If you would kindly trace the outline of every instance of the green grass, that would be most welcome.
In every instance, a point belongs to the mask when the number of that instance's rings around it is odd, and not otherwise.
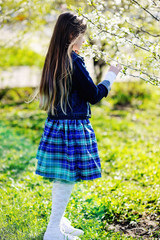
[[[160,136],[159,132],[160,120],[160,93],[158,88],[149,85],[137,86],[126,83],[120,84],[116,83],[108,98],[102,100],[100,105],[91,105],[92,115],[91,122],[96,135],[102,167],[102,178],[91,181],[86,181],[76,184],[73,191],[66,210],[66,217],[70,219],[75,227],[79,227],[85,231],[85,235],[80,239],[85,240],[104,240],[145,239],[139,236],[133,237],[113,230],[109,230],[108,225],[134,221],[138,223],[144,214],[148,215],[155,214],[159,220],[160,210],[160,144]],[[35,174],[36,161],[35,157],[37,149],[43,129],[46,117],[46,113],[38,109],[38,101],[28,105],[22,102],[22,95],[25,95],[26,90],[22,89],[13,89],[12,92],[6,92],[6,94],[1,94],[0,126],[0,138],[1,142],[0,147],[0,194],[1,198],[0,217],[0,232],[1,240],[42,240],[49,219],[51,208],[51,191],[52,183]],[[156,232],[147,239],[159,239],[160,235]],[[129,94],[129,88],[133,90]],[[12,94],[15,91],[17,95]],[[121,98],[120,95],[126,96]],[[17,97],[19,94],[19,101]]]

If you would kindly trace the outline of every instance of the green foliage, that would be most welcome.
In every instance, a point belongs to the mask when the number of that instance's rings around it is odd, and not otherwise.
[[[1,48],[0,55],[0,59],[1,59],[0,63],[0,67],[20,66],[26,65],[31,66],[35,66],[42,67],[44,59],[43,58],[41,55],[31,50],[26,47],[21,48],[14,46],[13,47]]]
[[[133,86],[132,83],[123,83],[123,88],[116,82],[112,97],[111,92],[107,99],[103,99],[101,107],[92,104],[92,115],[91,122],[95,132],[98,144],[102,167],[102,178],[91,181],[86,181],[76,184],[66,210],[66,217],[72,221],[72,225],[85,230],[85,235],[80,239],[85,240],[106,240],[143,239],[139,237],[133,237],[108,229],[109,225],[124,222],[129,223],[132,221],[139,222],[143,214],[151,214],[155,213],[159,217],[160,210],[159,206],[160,196],[159,185],[160,171],[159,167],[160,163],[159,136],[158,131],[160,123],[159,117],[160,107],[160,92],[154,87],[150,86],[148,92],[144,93],[145,90],[135,88],[131,95],[132,100],[141,97],[141,105],[137,108],[135,104],[123,105],[123,109],[115,108],[115,103],[119,102],[118,93],[127,92],[127,88],[131,90]],[[36,166],[36,152],[43,130],[46,117],[46,113],[38,109],[38,102],[17,104],[18,101],[26,98],[26,89],[16,89],[17,93],[14,97],[13,91],[8,90],[6,94],[0,94],[3,95],[0,113],[0,138],[1,142],[0,147],[0,194],[1,198],[0,219],[1,224],[0,229],[0,235],[2,240],[30,240],[42,240],[48,223],[51,209],[51,191],[52,183],[34,173]],[[34,89],[27,89],[30,94]],[[154,236],[160,237],[157,231]]]
[[[16,87],[18,88],[14,87],[16,88],[9,88],[1,89],[0,92],[0,97],[1,103],[0,101],[0,106],[5,108],[6,107],[7,109],[8,105],[14,105],[22,103],[27,99],[28,101],[28,97],[33,93],[34,89],[35,88],[29,87],[20,88]]]
[[[128,85],[128,82],[124,83],[125,82],[117,82],[113,85],[111,93],[111,97],[114,103],[115,108],[116,107],[120,106],[133,105],[138,107],[142,102],[144,99],[147,100],[151,100],[152,96],[151,91],[152,88],[146,83],[141,80],[141,81],[136,82],[138,81],[130,82]]]

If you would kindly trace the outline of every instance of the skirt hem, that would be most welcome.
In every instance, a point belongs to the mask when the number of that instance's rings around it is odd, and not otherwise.
[[[53,177],[49,177],[47,174],[39,172],[40,171],[36,170],[35,173],[36,174],[48,179],[52,181],[52,180],[56,179],[63,180],[71,182],[75,182],[86,181],[93,180],[99,178],[103,177],[102,176],[101,174],[96,176],[94,175],[95,176],[90,178],[86,177],[83,177],[74,179],[70,180],[72,179],[67,179],[67,178],[54,175]]]

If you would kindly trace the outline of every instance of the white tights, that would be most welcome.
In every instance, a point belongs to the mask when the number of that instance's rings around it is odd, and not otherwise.
[[[65,210],[69,201],[70,196],[75,183],[76,182],[69,182],[62,180],[54,180],[53,184],[52,193],[52,209],[50,217],[50,220],[48,224],[47,229],[44,235],[44,240],[63,240],[65,239],[63,234],[61,233],[60,228],[60,223],[61,219],[65,212]]]

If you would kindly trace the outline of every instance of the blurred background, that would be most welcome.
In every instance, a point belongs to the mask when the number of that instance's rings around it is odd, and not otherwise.
[[[64,11],[73,11],[85,18],[88,27],[86,35],[86,40],[79,54],[84,57],[87,68],[96,85],[104,79],[104,75],[111,64],[119,63],[123,66],[121,72],[114,83],[108,96],[95,105],[91,105],[92,115],[91,122],[96,134],[102,166],[102,179],[98,179],[93,182],[85,182],[76,185],[65,215],[73,222],[74,226],[84,229],[85,234],[81,239],[89,240],[124,239],[138,239],[142,237],[146,239],[159,239],[160,187],[160,110],[159,67],[160,53],[159,40],[160,34],[159,29],[160,5],[159,1],[144,1],[138,2],[133,0],[99,1],[88,0],[84,1],[64,0],[60,1],[42,0],[17,1],[9,0],[0,2],[0,151],[0,198],[1,202],[0,215],[0,239],[11,240],[34,239],[39,240],[43,239],[43,234],[46,228],[51,206],[51,182],[34,173],[36,166],[36,152],[43,130],[47,114],[39,108],[38,98],[29,103],[24,102],[31,99],[39,84],[46,54],[57,17]]]

